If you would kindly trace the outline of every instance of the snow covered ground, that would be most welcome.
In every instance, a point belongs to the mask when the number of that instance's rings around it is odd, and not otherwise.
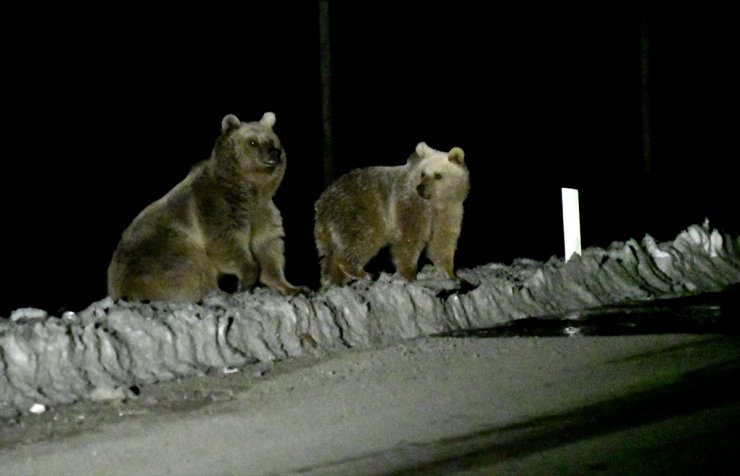
[[[692,225],[671,242],[658,244],[651,238],[584,250],[582,257],[567,262],[518,260],[511,266],[492,264],[459,272],[463,285],[442,281],[426,270],[416,285],[383,274],[378,280],[287,299],[268,291],[212,297],[197,305],[96,302],[83,312],[48,317],[43,310],[19,310],[0,324],[0,414],[5,420],[0,438],[0,466],[5,474],[371,474],[414,470],[421,474],[466,472],[529,474],[588,468],[609,474],[631,473],[645,465],[647,475],[669,467],[696,468],[709,463],[688,448],[716,456],[715,464],[731,464],[726,444],[737,440],[738,393],[730,390],[737,374],[740,349],[737,336],[678,335],[610,337],[458,339],[428,336],[447,331],[486,327],[528,317],[570,313],[575,318],[593,307],[721,290],[740,282],[740,240],[703,225]]]

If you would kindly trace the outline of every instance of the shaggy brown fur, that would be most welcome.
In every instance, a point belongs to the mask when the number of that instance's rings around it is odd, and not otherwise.
[[[259,122],[241,123],[235,115],[227,115],[222,122],[222,131],[215,144],[211,157],[195,166],[187,177],[163,197],[146,207],[125,230],[112,258],[108,271],[108,291],[111,297],[135,300],[174,300],[197,301],[217,288],[220,275],[236,275],[240,282],[240,289],[249,289],[258,282],[290,295],[304,289],[289,284],[284,275],[284,252],[282,218],[272,199],[282,180],[286,165],[286,154],[272,128],[275,122],[274,114],[266,112]]]
[[[437,151],[420,142],[405,165],[394,167],[371,167],[350,172],[331,184],[315,204],[315,239],[321,262],[322,286],[333,284],[341,285],[368,276],[363,267],[384,247],[389,245],[393,262],[398,273],[409,281],[416,280],[418,258],[425,247],[428,257],[445,276],[454,278],[454,256],[461,229],[464,202],[469,190],[469,174],[464,162],[464,151],[456,147],[448,152]]]

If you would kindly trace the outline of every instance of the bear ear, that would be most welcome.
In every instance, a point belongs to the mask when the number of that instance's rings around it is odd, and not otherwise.
[[[236,116],[232,114],[228,114],[223,118],[222,123],[222,132],[226,133],[241,126],[241,122]]]
[[[413,152],[408,158],[407,160],[407,164],[409,165],[414,166],[422,160],[420,156],[419,156],[417,152]]]
[[[421,158],[423,158],[430,154],[432,150],[425,142],[419,142],[416,147],[416,154]]]
[[[453,147],[448,154],[449,161],[458,165],[463,165],[464,161],[464,151],[459,147]]]
[[[262,117],[260,121],[259,120],[260,124],[266,127],[272,128],[276,122],[276,117],[274,113],[272,112],[265,112]]]

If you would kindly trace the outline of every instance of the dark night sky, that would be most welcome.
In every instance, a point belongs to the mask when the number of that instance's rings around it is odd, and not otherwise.
[[[581,189],[583,244],[594,247],[650,233],[660,240],[670,239],[683,227],[709,217],[714,224],[737,235],[740,223],[735,216],[736,182],[727,169],[738,156],[727,117],[735,116],[737,76],[731,73],[736,35],[716,17],[688,12],[669,18],[651,15],[654,179],[642,181],[641,143],[639,14],[624,12],[554,12],[506,11],[457,6],[460,2],[420,9],[381,11],[378,3],[332,2],[334,152],[338,174],[358,166],[402,164],[419,140],[439,149],[462,146],[473,180],[457,256],[459,268],[494,262],[508,264],[516,257],[543,259],[562,254],[560,186]],[[0,188],[4,217],[2,259],[4,275],[0,317],[19,307],[78,310],[105,296],[106,265],[122,231],[143,207],[164,194],[186,175],[191,165],[209,155],[223,116],[230,112],[249,122],[269,110],[277,114],[276,128],[288,153],[288,170],[276,200],[285,220],[288,277],[294,284],[318,285],[318,263],[312,235],[313,203],[323,189],[317,6],[314,2],[272,3],[268,5],[159,14],[148,12],[52,12],[42,18],[31,11],[11,19],[16,29],[3,31],[3,136],[5,167]]]

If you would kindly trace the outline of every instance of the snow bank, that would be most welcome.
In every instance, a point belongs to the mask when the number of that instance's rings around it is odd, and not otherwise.
[[[740,281],[740,239],[710,229],[708,224],[691,226],[671,242],[658,244],[648,235],[640,242],[613,243],[608,249],[590,248],[567,263],[555,258],[545,263],[520,258],[510,266],[491,264],[459,272],[461,285],[439,278],[427,267],[415,285],[384,273],[376,282],[364,281],[307,296],[283,297],[267,289],[232,295],[214,295],[197,304],[152,303],[115,303],[106,298],[81,312],[55,317],[36,309],[18,309],[10,319],[0,321],[0,416],[6,417],[83,398],[98,400],[126,398],[131,387],[215,370],[228,371],[250,364],[350,347],[373,347],[438,332],[498,325],[514,319],[556,314],[620,302],[719,290]]]

